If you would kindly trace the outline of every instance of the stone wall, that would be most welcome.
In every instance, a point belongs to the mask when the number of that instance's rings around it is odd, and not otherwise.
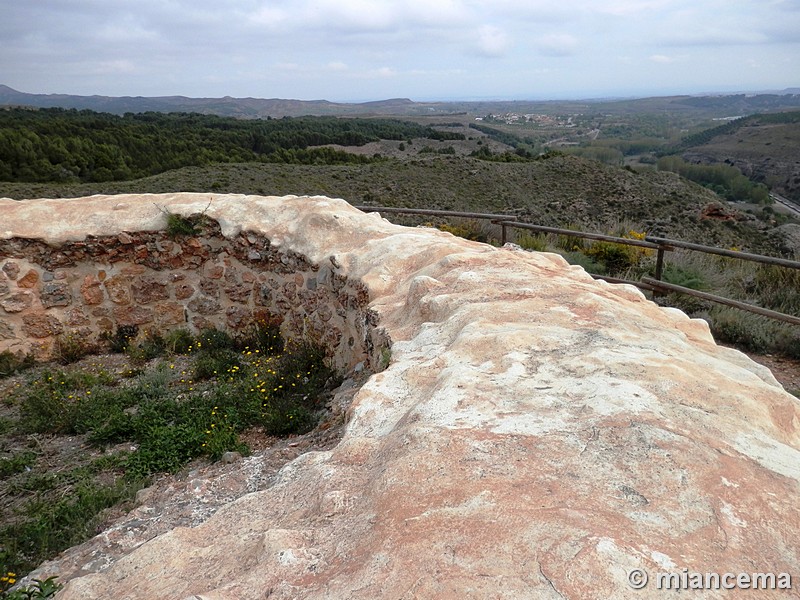
[[[77,337],[94,348],[102,349],[105,340],[121,327],[134,328],[141,335],[184,327],[196,333],[209,327],[243,333],[256,322],[280,325],[285,336],[321,342],[337,368],[371,367],[386,341],[376,329],[377,315],[367,309],[369,295],[364,285],[337,273],[335,258],[315,265],[297,252],[276,250],[265,236],[245,231],[227,240],[214,220],[204,219],[198,235],[169,237],[164,231],[123,232],[110,236],[88,236],[82,240],[50,245],[40,240],[15,237],[0,241],[0,349],[22,354],[31,352],[39,359],[51,359],[65,339]]]

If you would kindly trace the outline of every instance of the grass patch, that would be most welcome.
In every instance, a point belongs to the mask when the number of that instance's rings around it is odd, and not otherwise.
[[[226,451],[250,452],[239,436],[247,429],[258,426],[271,435],[281,436],[304,433],[312,429],[323,412],[322,393],[337,382],[335,375],[324,363],[324,354],[311,344],[283,340],[275,328],[263,324],[235,338],[222,331],[206,330],[188,345],[185,333],[163,339],[163,347],[181,348],[188,355],[179,359],[165,351],[139,369],[116,375],[81,367],[82,362],[65,368],[45,364],[32,369],[10,395],[7,404],[19,417],[4,419],[0,435],[0,447],[13,449],[0,458],[0,493],[12,496],[14,509],[0,520],[0,571],[22,575],[65,549],[94,535],[106,509],[128,501],[157,473],[174,473],[196,458],[219,459]],[[21,447],[26,437],[42,435],[77,440],[69,469],[49,472],[37,449]],[[128,348],[140,342],[128,340]],[[126,451],[113,451],[124,444]]]

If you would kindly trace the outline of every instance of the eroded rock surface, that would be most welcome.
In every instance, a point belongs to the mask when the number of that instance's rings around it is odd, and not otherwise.
[[[177,527],[139,546],[100,572],[71,579],[59,599],[449,598],[659,598],[668,593],[652,585],[634,593],[626,576],[635,567],[656,572],[790,573],[795,590],[800,584],[800,402],[781,388],[768,371],[740,353],[715,345],[704,323],[656,306],[634,289],[597,282],[557,256],[471,243],[434,230],[403,228],[358,211],[342,201],[322,198],[214,196],[207,214],[220,222],[225,237],[247,230],[364,285],[372,308],[392,342],[389,368],[371,377],[354,397],[342,442],[330,450],[303,454],[282,468],[271,487],[236,499],[196,527]],[[54,241],[157,229],[164,223],[153,202],[184,214],[203,211],[209,195],[179,194],[15,203],[0,201],[4,232]],[[730,591],[702,591],[704,599],[729,597]]]

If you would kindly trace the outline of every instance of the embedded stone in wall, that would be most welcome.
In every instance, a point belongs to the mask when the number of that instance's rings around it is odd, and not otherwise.
[[[212,315],[220,313],[221,305],[212,298],[205,296],[201,296],[190,301],[188,305],[191,310],[201,315]]]
[[[10,291],[10,287],[4,276],[3,275],[3,279],[0,279],[0,296],[2,296],[7,295]]]
[[[226,323],[228,327],[235,330],[239,330],[249,325],[252,321],[252,315],[250,311],[243,307],[237,306],[231,306],[226,309]]]
[[[148,304],[155,301],[169,299],[166,283],[154,277],[145,275],[140,277],[132,282],[131,289],[134,302],[141,304]]]
[[[38,282],[40,278],[38,272],[32,269],[31,268],[17,283],[18,287],[28,289],[35,287]]]
[[[268,306],[271,304],[272,296],[272,292],[270,288],[267,284],[262,284],[257,286],[255,296],[255,304],[259,306]]]
[[[81,326],[90,324],[90,320],[87,314],[81,308],[74,308],[69,310],[65,311],[65,323],[70,326]]]
[[[45,308],[49,308],[59,306],[69,306],[72,302],[72,296],[70,286],[64,282],[50,282],[43,285],[40,297],[42,304]]]
[[[219,284],[209,279],[203,279],[200,283],[200,288],[203,293],[207,296],[214,298],[219,298]]]
[[[104,295],[101,286],[101,281],[90,275],[86,275],[80,289],[84,303],[88,305],[97,305],[103,302]],[[104,277],[106,273],[102,272]]]
[[[2,269],[8,277],[8,278],[12,280],[16,280],[20,272],[20,268],[18,264],[12,261],[8,261],[3,265]]]
[[[28,335],[35,338],[44,338],[60,334],[63,330],[63,326],[57,318],[43,312],[38,312],[29,314],[23,316],[23,331]]]
[[[156,324],[160,326],[165,326],[182,324],[186,322],[185,311],[183,305],[171,302],[156,304]]]
[[[27,291],[20,291],[15,293],[14,293],[0,301],[0,305],[7,313],[16,313],[24,311],[32,306],[34,297],[32,293]]]
[[[128,306],[118,306],[113,309],[113,316],[118,326],[125,326],[142,325],[154,322],[154,311],[150,308],[132,305]]]
[[[194,287],[188,283],[179,283],[174,287],[175,295],[175,299],[182,300],[190,298],[194,295],[195,291]]]
[[[221,265],[215,265],[207,265],[204,270],[206,277],[213,279],[222,279],[224,272],[225,268]]]
[[[248,303],[252,290],[252,286],[245,284],[233,284],[223,288],[227,296],[231,301],[239,303]]]
[[[0,321],[0,340],[8,340],[13,339],[17,337],[14,332],[13,328],[7,323],[1,320]]]
[[[104,283],[108,295],[112,302],[125,305],[130,303],[131,299],[128,277],[118,275],[107,279]]]

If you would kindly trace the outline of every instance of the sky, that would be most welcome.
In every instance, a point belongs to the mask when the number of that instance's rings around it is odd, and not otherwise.
[[[0,0],[0,83],[24,92],[119,96],[259,97],[356,102],[402,97],[420,101],[451,100],[546,100],[774,90],[800,86],[800,0],[51,0]]]

